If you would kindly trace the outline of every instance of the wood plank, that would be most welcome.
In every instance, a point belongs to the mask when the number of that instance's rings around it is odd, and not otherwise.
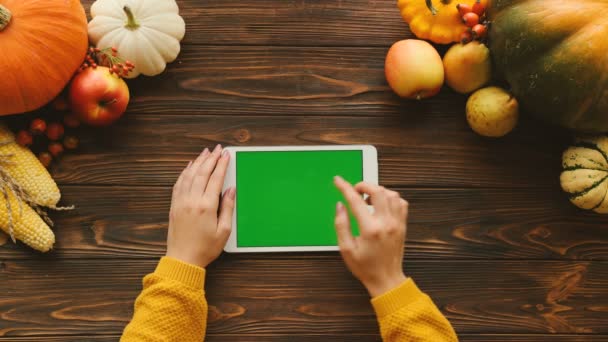
[[[51,336],[19,337],[0,337],[0,341],[15,342],[73,342],[87,342],[91,341],[98,342],[115,342],[120,339],[120,335],[91,336],[90,335],[74,336],[69,336],[63,335],[61,336]]]
[[[61,182],[83,184],[138,184],[155,185],[172,183],[183,164],[205,144],[221,143],[239,145],[270,144],[322,144],[367,143],[377,145],[380,149],[382,180],[390,185],[514,187],[557,187],[561,151],[569,139],[567,134],[524,120],[516,132],[502,140],[483,139],[473,133],[464,119],[465,97],[446,91],[431,100],[423,102],[400,100],[386,88],[382,69],[383,51],[379,49],[309,49],[248,47],[244,48],[213,47],[184,52],[183,61],[158,78],[132,81],[133,100],[125,119],[109,129],[95,131],[96,139],[89,139],[78,154],[65,158],[55,173]]]
[[[196,0],[178,0],[181,15],[186,23],[186,35],[182,44],[229,45],[286,45],[323,46],[352,46],[389,45],[395,41],[412,37],[407,25],[401,18],[395,1],[359,0],[315,0],[311,1],[297,0],[293,1],[270,0],[247,2],[238,2],[234,0],[208,0],[203,2]],[[83,0],[88,15],[88,9],[95,0]]]
[[[177,62],[170,65],[164,73],[153,78],[143,77],[128,81],[132,94],[127,113],[186,115],[190,114],[211,115],[245,115],[266,116],[270,115],[309,116],[373,116],[394,117],[389,120],[421,129],[425,126],[436,132],[450,129],[454,123],[464,123],[466,96],[453,92],[446,85],[438,95],[421,101],[401,99],[390,90],[385,78],[384,65],[387,48],[353,47],[305,47],[209,46],[184,46]],[[544,128],[544,134],[550,133]]]
[[[570,205],[557,189],[527,191],[504,189],[396,189],[409,200],[411,209],[406,259],[539,259],[608,260],[608,217],[583,212]],[[171,190],[167,187],[123,187],[63,186],[65,202],[75,204],[78,208],[71,212],[55,213],[57,242],[54,250],[49,257],[76,258],[90,257],[97,258],[142,258],[159,256],[164,254],[167,222]],[[9,241],[0,248],[0,259],[30,258],[37,255],[22,245],[14,245]]]
[[[568,335],[546,334],[534,334],[522,335],[524,334],[516,335],[512,334],[508,335],[488,334],[482,334],[474,335],[464,334],[459,336],[459,340],[462,342],[468,341],[475,342],[493,341],[498,342],[502,341],[507,342],[540,342],[544,341],[561,342],[604,342],[608,341],[608,336],[604,335]]]
[[[373,144],[379,149],[380,181],[386,186],[450,187],[551,188],[559,188],[560,159],[564,142],[530,134],[517,134],[499,141],[483,139],[471,132],[464,122],[455,118],[445,124],[454,127],[434,128],[433,122],[418,126],[399,120],[369,118],[315,117],[272,117],[198,116],[192,115],[175,117],[149,114],[129,116],[119,124],[106,130],[93,130],[83,133],[83,144],[79,151],[64,156],[53,168],[53,175],[61,184],[87,184],[171,186],[185,165],[205,147],[221,143],[225,145],[304,145],[335,144]]]
[[[155,267],[153,257],[163,254],[170,187],[182,166],[206,144],[278,144],[373,143],[379,147],[383,183],[400,189],[413,205],[405,269],[431,294],[453,322],[464,341],[606,341],[607,330],[606,262],[584,260],[606,260],[608,220],[572,208],[558,189],[559,156],[568,138],[563,132],[548,130],[525,119],[515,133],[503,141],[489,141],[475,136],[464,123],[464,97],[447,90],[427,102],[402,101],[390,92],[383,77],[384,53],[393,41],[411,37],[392,1],[295,1],[267,0],[247,4],[217,0],[208,1],[178,0],[189,28],[180,57],[161,77],[130,81],[133,98],[127,118],[108,131],[86,131],[82,150],[55,166],[56,178],[62,183],[66,200],[80,206],[76,212],[57,215],[58,249],[44,257],[7,243],[0,250],[0,278],[6,289],[0,297],[0,334],[13,336],[0,341],[115,341],[131,314],[132,303],[140,288],[140,277]],[[258,340],[378,340],[376,325],[363,289],[349,276],[337,254],[225,256],[211,268],[208,289],[212,306],[209,340],[243,341]],[[571,259],[576,261],[470,261],[454,259]]]
[[[427,117],[451,117],[464,113],[464,97],[448,91],[429,100],[422,101],[402,100],[390,91],[384,76],[384,63],[386,48],[320,47],[316,48],[288,47],[272,47],[184,46],[177,62],[171,64],[163,74],[153,78],[142,77],[128,82],[133,94],[129,107],[129,113],[156,113],[175,114],[299,115],[388,116],[408,117],[411,122],[418,122]]]
[[[512,261],[427,261],[411,260],[406,263],[405,269],[445,312],[459,333],[546,333],[607,334],[608,329],[605,323],[608,318],[606,284],[608,277],[608,264],[604,262]],[[207,291],[211,305],[209,327],[210,334],[377,334],[377,325],[364,290],[345,268],[338,254],[316,256],[275,254],[271,255],[225,255],[210,267],[207,282]],[[0,334],[9,336],[90,334],[94,335],[119,334],[131,316],[133,301],[140,289],[142,276],[154,269],[155,260],[123,260],[42,258],[35,261],[3,261],[0,265],[0,280],[5,287],[0,299],[0,311],[4,313],[0,326]]]
[[[355,341],[381,341],[377,335],[351,334],[331,334],[311,335],[307,334],[293,335],[286,335],[250,334],[252,335],[238,334],[207,334],[205,341],[223,341],[256,342],[261,340],[272,342],[276,341],[305,342],[320,340],[334,342],[332,341],[341,342],[346,340]],[[503,342],[541,342],[545,341],[560,342],[604,342],[608,341],[608,336],[604,335],[568,335],[546,334],[509,335],[503,334],[481,334],[477,335],[463,334],[459,336],[460,341],[483,342],[488,341]],[[74,341],[83,342],[91,341],[100,342],[112,342],[117,341],[120,337],[119,335],[103,336],[67,336],[10,337],[0,337],[0,341],[15,342],[70,342]]]
[[[527,120],[509,137],[497,141],[480,138],[471,131],[464,118],[465,97],[446,90],[436,97],[424,102],[401,100],[389,91],[383,78],[383,49],[321,49],[248,47],[244,48],[213,47],[184,51],[181,64],[174,64],[167,73],[152,79],[138,79],[132,83],[133,99],[125,119],[109,130],[96,131],[96,140],[90,139],[79,154],[68,157],[57,169],[59,181],[71,183],[108,184],[171,184],[184,163],[205,144],[221,143],[234,145],[321,144],[368,143],[380,147],[382,179],[390,185],[520,187],[557,186],[561,151],[569,139],[568,135]]]

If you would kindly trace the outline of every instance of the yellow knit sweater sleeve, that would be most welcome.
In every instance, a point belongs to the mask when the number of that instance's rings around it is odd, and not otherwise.
[[[164,256],[159,263],[154,273],[147,275],[143,281],[143,289],[135,303],[135,310],[133,318],[125,329],[121,340],[122,342],[161,341],[200,342],[204,340],[207,321],[207,304],[204,294],[205,269]]]
[[[410,341],[431,341],[435,342],[446,341],[458,341],[456,334],[448,321],[442,314],[428,296],[420,291],[412,279],[408,278],[404,283],[386,293],[371,300],[379,322],[383,342]]]

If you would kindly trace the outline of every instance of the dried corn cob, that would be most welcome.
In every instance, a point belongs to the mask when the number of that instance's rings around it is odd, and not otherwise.
[[[15,142],[13,133],[6,127],[0,124],[0,158],[2,158],[2,162],[0,166],[20,187],[28,196],[34,204],[42,206],[54,208],[60,200],[60,192],[55,182],[49,173],[30,150],[19,145]]]
[[[10,235],[13,239],[17,239],[34,249],[42,252],[46,252],[50,250],[55,242],[55,238],[54,234],[48,225],[43,220],[30,206],[18,199],[13,191],[5,186],[0,192],[0,228]]]

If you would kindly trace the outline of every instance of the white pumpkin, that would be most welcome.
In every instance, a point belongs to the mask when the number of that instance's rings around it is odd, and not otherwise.
[[[183,38],[185,33],[185,22],[179,15],[179,9],[175,0],[97,0],[91,7],[91,20],[88,25],[88,31],[91,42],[100,48],[116,47],[121,57],[132,62],[136,66],[128,77],[133,78],[141,74],[149,76],[157,75],[164,71],[167,63],[175,60],[180,51],[180,42]]]

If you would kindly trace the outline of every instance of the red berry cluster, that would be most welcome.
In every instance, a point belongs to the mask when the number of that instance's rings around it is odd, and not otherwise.
[[[41,163],[48,168],[53,159],[58,157],[63,153],[65,149],[72,150],[77,148],[79,143],[78,137],[70,136],[64,136],[65,130],[63,124],[56,122],[48,123],[44,120],[40,118],[36,118],[29,123],[28,129],[21,130],[17,133],[16,142],[22,146],[27,147],[34,145],[35,141],[38,146],[46,144],[46,149],[39,152],[38,157]],[[71,116],[64,117],[66,119]],[[63,138],[62,142],[59,141]]]
[[[115,74],[119,77],[126,77],[135,67],[133,63],[127,60],[123,60],[119,55],[116,47],[101,49],[94,47],[90,47],[83,63],[78,70],[77,73],[81,72],[90,67],[95,69],[99,65],[107,66],[110,70],[110,74]]]
[[[91,66],[94,70],[98,66],[96,58],[95,60],[95,54],[100,52],[102,51],[98,48],[90,47],[83,63],[79,69],[78,68],[78,72],[80,72]]]
[[[476,39],[481,40],[486,37],[488,23],[485,16],[486,8],[479,0],[477,0],[472,6],[465,4],[458,4],[457,8],[464,24],[467,26],[467,30],[461,34],[461,42],[464,44]]]

